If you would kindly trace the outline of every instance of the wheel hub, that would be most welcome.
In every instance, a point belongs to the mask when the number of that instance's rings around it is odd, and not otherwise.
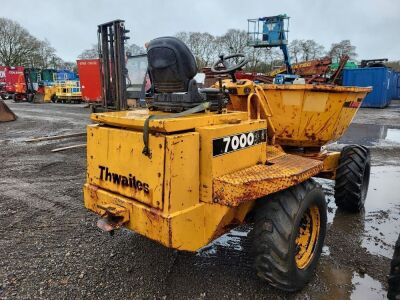
[[[295,257],[296,264],[299,269],[303,269],[308,266],[314,256],[316,246],[320,230],[320,213],[318,208],[315,204],[305,211],[302,217],[299,227],[298,234],[296,240],[296,247],[297,253]]]

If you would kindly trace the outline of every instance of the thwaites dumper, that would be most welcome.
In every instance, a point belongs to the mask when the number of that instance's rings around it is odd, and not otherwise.
[[[360,146],[347,147],[340,154],[321,150],[321,146],[341,136],[351,121],[369,89],[322,86],[257,85],[247,80],[238,81],[234,78],[218,83],[214,88],[198,89],[194,79],[197,69],[194,57],[185,44],[172,37],[153,39],[148,46],[148,60],[154,95],[148,110],[122,111],[95,113],[90,118],[96,123],[87,127],[87,180],[84,186],[84,201],[86,207],[100,215],[99,227],[109,231],[123,226],[171,248],[189,251],[196,251],[237,225],[246,222],[253,223],[254,264],[259,276],[278,288],[290,291],[301,289],[312,276],[321,252],[325,235],[327,218],[325,197],[320,186],[310,178],[314,176],[336,179],[335,197],[340,208],[358,212],[363,206],[368,186],[370,160],[368,150]],[[242,54],[221,58],[213,66],[214,71],[232,74],[246,63]],[[239,60],[236,65],[228,64],[231,58]]]

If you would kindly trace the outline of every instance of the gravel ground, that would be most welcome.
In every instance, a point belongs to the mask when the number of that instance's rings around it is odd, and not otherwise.
[[[323,253],[315,277],[303,291],[293,294],[286,294],[275,289],[257,278],[251,266],[247,234],[249,227],[243,226],[230,232],[194,254],[171,250],[127,230],[118,230],[113,237],[103,233],[95,226],[97,217],[84,208],[82,200],[82,188],[85,178],[86,161],[84,147],[52,154],[51,149],[85,142],[83,137],[35,143],[24,143],[25,139],[34,137],[84,131],[88,121],[89,109],[81,105],[13,103],[7,100],[8,105],[19,117],[16,122],[0,123],[0,299],[168,299],[349,299],[384,299],[387,287],[386,278],[395,240],[400,231],[400,201],[398,197],[400,173],[400,102],[394,102],[391,107],[382,110],[362,109],[347,133],[339,143],[333,144],[330,148],[341,148],[344,144],[358,142],[371,147],[373,164],[370,186],[365,213],[360,215],[350,215],[337,212],[333,197],[333,186],[330,181],[320,180],[327,195],[329,211],[329,226]]]

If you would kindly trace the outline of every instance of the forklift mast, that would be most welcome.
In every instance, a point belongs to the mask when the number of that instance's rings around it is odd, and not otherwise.
[[[126,82],[126,71],[125,41],[130,38],[125,35],[130,31],[125,29],[124,22],[123,20],[115,20],[110,22],[98,25],[98,41],[102,87],[102,110],[107,111],[118,111],[127,109]]]

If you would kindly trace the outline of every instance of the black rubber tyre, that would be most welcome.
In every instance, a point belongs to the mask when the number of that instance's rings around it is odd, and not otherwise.
[[[342,149],[336,173],[335,188],[335,203],[342,210],[354,213],[363,210],[365,201],[367,195],[369,183],[371,162],[369,149],[360,145],[349,145]]]
[[[389,278],[388,280],[389,286],[388,292],[387,296],[389,300],[399,300],[400,298],[400,234],[396,244],[394,253],[393,258],[391,262],[391,266]]]
[[[54,94],[52,94],[50,98],[51,100],[51,102],[56,103],[57,103],[58,97]]]
[[[311,179],[296,186],[292,187],[259,200],[255,208],[255,221],[254,228],[251,234],[253,241],[253,249],[255,257],[254,265],[258,276],[268,282],[273,286],[282,290],[293,292],[302,289],[309,281],[313,275],[321,253],[326,233],[327,213],[327,208],[324,194],[320,186]],[[311,212],[311,209],[317,210],[319,214],[319,229],[315,236],[315,241],[309,245],[312,252],[306,264],[299,268],[297,258],[300,252],[297,240],[303,227],[303,219],[307,212]]]
[[[29,93],[28,95],[27,93],[27,102],[32,103],[34,102],[34,94]]]

